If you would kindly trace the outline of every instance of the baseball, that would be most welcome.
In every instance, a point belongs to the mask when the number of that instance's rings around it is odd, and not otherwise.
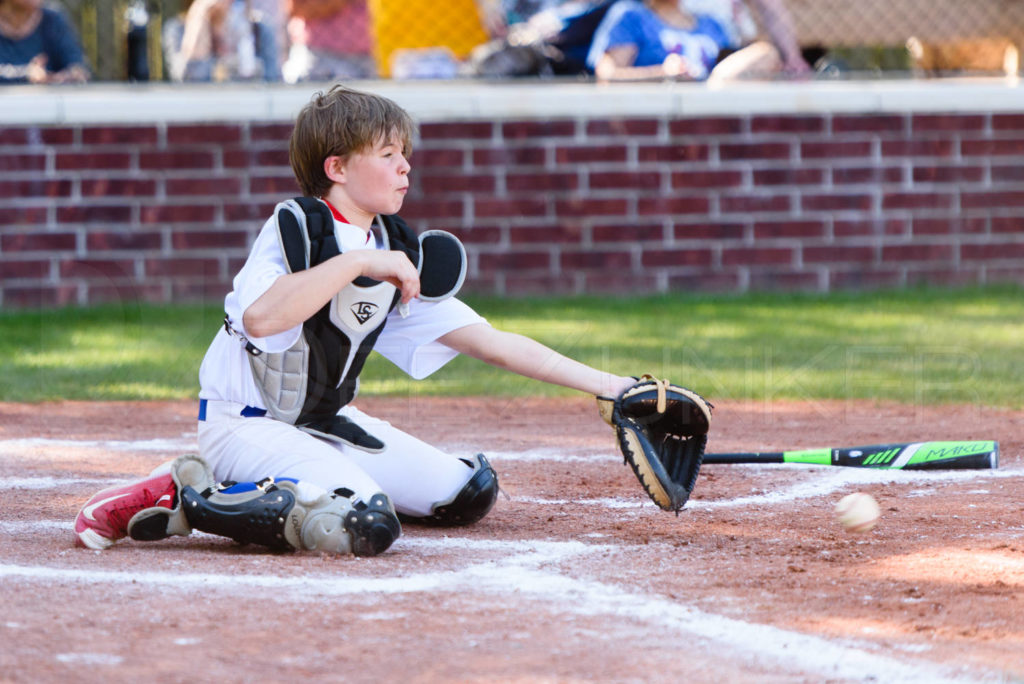
[[[856,492],[843,497],[835,506],[835,513],[840,523],[847,532],[861,533],[869,531],[874,528],[880,518],[880,508],[877,502],[871,495],[861,492]]]

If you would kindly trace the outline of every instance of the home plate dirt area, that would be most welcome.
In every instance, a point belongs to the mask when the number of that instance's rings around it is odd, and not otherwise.
[[[718,401],[708,451],[760,451],[934,440],[998,440],[1002,457],[996,470],[925,472],[790,465],[704,465],[694,496],[679,516],[655,508],[617,453],[613,436],[588,398],[367,398],[358,406],[459,455],[487,452],[499,473],[503,494],[489,517],[471,527],[442,530],[407,525],[391,551],[373,558],[294,553],[276,554],[206,534],[151,543],[123,541],[103,553],[74,547],[71,524],[78,509],[99,488],[136,479],[170,458],[195,450],[195,402],[0,404],[0,600],[0,682],[774,682],[1024,682],[1024,412],[974,406],[916,406],[845,401],[771,402]],[[869,533],[846,534],[835,520],[833,506],[854,490],[868,492],[881,503],[882,521]]]

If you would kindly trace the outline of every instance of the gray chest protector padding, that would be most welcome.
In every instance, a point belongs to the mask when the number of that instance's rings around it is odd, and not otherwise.
[[[317,435],[371,451],[383,450],[384,444],[336,413],[353,399],[358,390],[358,375],[384,326],[388,313],[397,305],[401,294],[389,283],[361,277],[344,288],[305,323],[298,341],[285,352],[265,353],[248,344],[251,369],[263,400],[271,416]],[[455,295],[464,281],[466,269],[465,249],[456,237],[443,231],[426,231],[419,237],[397,216],[377,216],[377,223],[385,248],[404,252],[418,268],[421,280],[421,300],[438,301]],[[298,198],[280,203],[274,211],[281,247],[289,272],[308,269],[340,254],[333,217],[324,202],[309,198]]]

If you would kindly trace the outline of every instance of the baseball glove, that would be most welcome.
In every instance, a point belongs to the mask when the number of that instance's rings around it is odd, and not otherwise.
[[[597,402],[601,417],[615,429],[620,450],[648,495],[661,509],[678,512],[686,503],[695,485],[704,454],[713,406],[693,391],[672,384],[667,380],[659,380],[650,375],[645,375],[617,397],[597,396]]]

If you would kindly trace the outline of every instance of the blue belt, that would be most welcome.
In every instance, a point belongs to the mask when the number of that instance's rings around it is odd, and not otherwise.
[[[240,412],[241,417],[263,417],[267,414],[267,410],[250,406],[244,406]],[[206,399],[200,399],[199,406],[198,421],[206,421],[207,406],[208,402]]]

